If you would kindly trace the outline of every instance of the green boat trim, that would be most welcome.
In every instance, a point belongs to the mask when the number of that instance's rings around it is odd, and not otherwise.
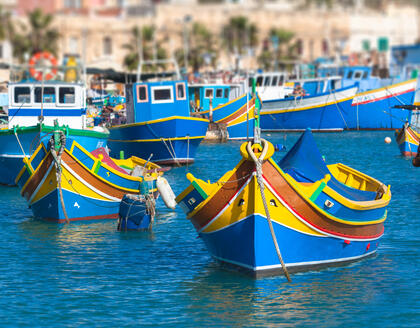
[[[46,133],[52,132],[57,129],[51,125],[46,125],[42,124],[42,130],[39,124],[32,126],[25,126],[21,127],[17,125],[13,128],[0,130],[0,135],[14,135],[15,131],[19,134],[20,133],[26,133],[37,132],[41,130]],[[96,131],[89,129],[72,129],[65,125],[61,125],[58,129],[62,131],[67,135],[76,136],[82,136],[96,138],[100,138],[107,139],[109,136],[109,132],[104,132]]]

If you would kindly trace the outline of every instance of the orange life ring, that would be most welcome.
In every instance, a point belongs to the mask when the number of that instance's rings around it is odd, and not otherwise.
[[[50,53],[46,51],[42,51],[44,52],[38,52],[36,53],[30,58],[29,63],[29,72],[32,77],[39,81],[43,79],[44,77],[44,80],[50,80],[54,78],[56,76],[57,72],[57,61],[55,57]],[[43,78],[43,73],[42,70],[40,70],[36,69],[36,65],[37,65],[39,61],[49,61],[51,66],[52,66],[51,70],[46,74],[45,74]]]
[[[355,53],[353,53],[349,55],[348,59],[348,63],[350,66],[354,66],[358,64],[358,55]]]

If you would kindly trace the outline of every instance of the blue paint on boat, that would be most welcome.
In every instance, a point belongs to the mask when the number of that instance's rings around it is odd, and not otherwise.
[[[22,166],[23,153],[15,135],[11,133],[0,134],[0,184],[8,185],[12,186],[15,185],[15,179],[19,172]],[[39,129],[26,130],[24,129],[18,129],[17,131],[19,140],[26,156],[31,156],[41,141],[46,147],[47,147],[51,134],[44,131],[40,132]],[[69,129],[67,134],[69,138],[74,139],[88,151],[92,151],[100,147],[105,147],[107,144],[107,139],[108,135],[104,133],[102,138],[97,136],[78,135],[78,130]]]
[[[106,219],[116,219],[119,207],[120,201],[107,201],[86,197],[76,192],[62,189],[64,203],[66,204],[66,211],[70,221]],[[57,187],[54,190],[31,205],[34,217],[58,223],[64,223],[66,219],[61,205],[59,191]]]
[[[135,199],[130,197],[124,196],[120,203],[119,210],[119,216],[118,229],[119,231],[134,230],[149,230],[153,222],[152,217],[148,212],[145,200]]]
[[[224,262],[237,265],[253,271],[257,270],[269,270],[281,267],[274,245],[270,232],[269,226],[266,218],[258,214],[254,214],[230,226],[212,233],[199,233],[202,239],[213,257]],[[320,237],[301,233],[277,223],[273,221],[273,228],[281,250],[283,259],[290,271],[304,265],[326,264],[330,262],[347,261],[369,255],[377,250],[378,244],[377,240],[368,241],[352,241],[348,244],[342,239],[330,237]],[[313,249],[318,250],[313,253]]]

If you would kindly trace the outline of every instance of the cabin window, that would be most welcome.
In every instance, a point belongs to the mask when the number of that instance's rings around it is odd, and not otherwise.
[[[55,103],[56,99],[55,92],[55,88],[53,87],[45,87],[43,88],[44,90],[42,91],[42,87],[36,87],[35,90],[35,103]]]
[[[258,86],[262,86],[263,78],[262,76],[259,76],[256,81],[256,85]]]
[[[278,85],[280,86],[283,85],[284,80],[284,76],[282,75],[281,74]]]
[[[144,102],[148,102],[148,98],[147,87],[146,85],[137,85],[137,102],[140,103]]]
[[[347,79],[351,79],[352,77],[352,73],[354,72],[350,71],[347,73]]]
[[[17,103],[29,103],[31,102],[30,95],[30,87],[15,87],[14,92],[14,102]]]
[[[354,78],[356,79],[360,79],[362,76],[362,72],[360,71],[356,71],[354,74]]]
[[[186,83],[176,83],[176,99],[179,100],[184,100],[186,99],[185,84]]]
[[[365,71],[363,74],[363,79],[367,79],[368,77],[368,71]]]
[[[74,104],[75,102],[75,88],[73,87],[60,87],[59,90],[59,103],[62,104]]]
[[[264,80],[264,86],[270,86],[270,82],[271,78],[270,77],[266,77]]]
[[[223,98],[223,89],[216,89],[216,98]]]
[[[274,86],[277,86],[278,78],[278,76],[274,76],[272,80],[272,84],[270,85]]]
[[[173,102],[173,90],[172,86],[164,86],[162,87],[152,87],[152,103],[169,103]]]
[[[213,89],[206,89],[205,92],[205,98],[213,98]]]
[[[224,98],[229,98],[229,89],[226,88],[224,91]]]

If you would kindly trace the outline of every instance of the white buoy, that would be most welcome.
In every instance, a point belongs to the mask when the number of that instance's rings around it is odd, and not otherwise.
[[[175,209],[175,208],[177,204],[175,200],[175,195],[167,180],[163,177],[158,176],[160,177],[157,178],[156,185],[158,190],[166,206],[171,209]]]
[[[390,144],[391,142],[391,138],[390,137],[386,137],[384,140],[386,144]]]

